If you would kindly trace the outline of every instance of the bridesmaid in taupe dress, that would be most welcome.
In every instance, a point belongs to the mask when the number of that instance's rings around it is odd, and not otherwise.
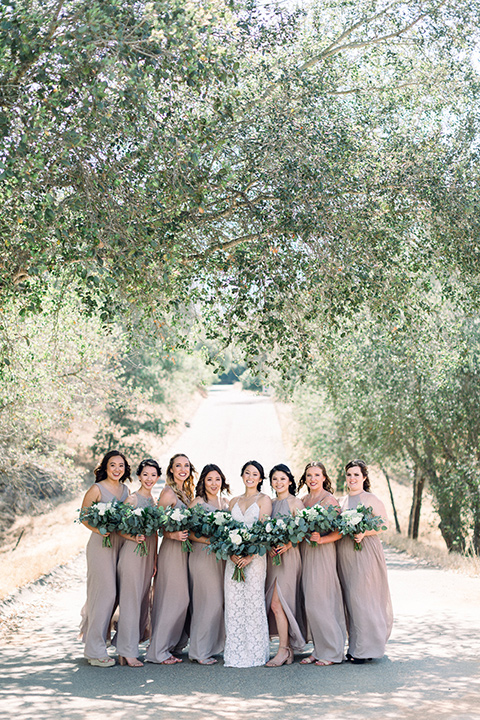
[[[301,560],[299,548],[294,546],[289,542],[270,551],[270,557],[267,566],[266,591],[266,605],[270,636],[279,636],[279,648],[276,656],[266,663],[266,667],[275,667],[291,663],[293,659],[293,652],[303,650],[305,642],[298,620],[300,615]],[[272,468],[269,475],[271,486],[276,494],[276,499],[272,503],[272,517],[295,515],[296,511],[304,509],[303,503],[295,496],[296,486],[294,478],[289,468],[282,463]],[[274,565],[271,558],[275,555],[281,555],[281,565]]]
[[[306,542],[302,542],[302,581],[306,618],[314,648],[310,656],[301,661],[302,665],[314,663],[322,667],[343,662],[346,630],[342,593],[336,566],[336,551],[335,544],[341,535],[336,531],[323,536],[316,532],[308,538],[317,545],[310,545]],[[339,507],[338,503],[332,492],[332,486],[324,465],[318,461],[307,464],[299,484],[299,490],[305,483],[310,491],[302,500],[306,508],[316,505]]]
[[[355,535],[355,540],[362,545],[362,551],[354,550],[354,540],[347,536],[343,537],[338,544],[338,568],[346,609],[349,640],[347,659],[358,664],[384,655],[386,643],[390,635],[393,622],[393,613],[388,583],[386,563],[382,546],[379,537],[381,530],[373,530]],[[367,465],[361,460],[353,460],[346,465],[346,482],[348,495],[340,500],[341,510],[354,509],[360,503],[367,507],[372,507],[374,514],[382,518],[387,526],[387,515],[385,507],[379,498],[370,492],[370,484]]]
[[[191,612],[189,659],[204,665],[211,665],[218,662],[214,657],[223,651],[225,639],[224,624],[224,581],[225,561],[217,561],[215,554],[208,554],[209,539],[191,534],[190,538],[193,542],[193,551],[189,556],[189,565]],[[208,464],[202,470],[196,489],[196,497],[191,506],[200,505],[208,512],[228,511],[228,502],[219,495],[223,492],[230,492],[225,476],[216,464]]]
[[[146,655],[146,661],[168,665],[183,661],[174,655],[174,651],[180,652],[186,644],[188,638],[185,628],[189,604],[188,553],[182,551],[181,542],[189,538],[186,531],[164,532],[158,554],[157,569],[154,586],[154,599],[152,611],[152,633],[151,642]],[[171,458],[166,473],[166,484],[159,497],[158,506],[185,509],[193,499],[195,469],[186,456],[178,453]]]
[[[149,618],[149,607],[151,584],[157,555],[157,532],[147,537],[143,535],[124,535],[126,541],[120,551],[117,569],[119,588],[119,616],[117,628],[116,645],[120,664],[132,667],[140,667],[144,664],[138,659],[139,643],[148,638],[147,629]],[[155,501],[151,493],[161,474],[160,465],[154,459],[146,459],[141,462],[137,470],[137,475],[141,484],[140,489],[130,495],[126,502],[134,508],[154,507]],[[146,542],[147,554],[140,556],[136,551],[139,542]]]
[[[87,596],[86,603],[82,611],[82,620],[80,635],[85,644],[84,654],[90,664],[99,667],[109,667],[115,664],[115,660],[107,654],[107,643],[112,615],[117,601],[117,565],[119,553],[125,539],[116,533],[110,533],[112,547],[103,547],[103,537],[98,530],[82,522],[92,532],[86,548],[87,569]],[[124,455],[118,451],[109,451],[95,470],[95,482],[85,494],[81,508],[87,508],[96,502],[125,501],[129,494],[124,482],[130,479],[130,467]]]

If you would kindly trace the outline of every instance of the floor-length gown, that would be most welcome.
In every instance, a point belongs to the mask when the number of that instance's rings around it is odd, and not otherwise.
[[[115,642],[118,654],[124,657],[137,657],[139,651],[138,644],[148,638],[150,591],[157,550],[157,532],[146,538],[148,554],[143,556],[136,553],[137,543],[127,539],[120,550],[117,568],[119,592],[119,615]],[[136,508],[143,508],[149,506],[154,506],[154,500],[143,496],[138,493],[134,493],[137,500]]]
[[[273,594],[276,583],[278,597],[288,621],[289,629],[289,643],[293,650],[300,651],[304,648],[305,642],[299,623],[301,611],[300,605],[301,601],[301,581],[302,567],[299,546],[290,549],[281,555],[281,565],[274,565],[271,557],[267,560],[266,605],[270,636],[278,635],[275,616],[271,608]],[[272,517],[291,515],[288,499],[272,501]]]
[[[161,542],[158,554],[157,565],[154,587],[154,598],[152,610],[152,632],[151,641],[146,656],[147,662],[161,663],[168,659],[174,651],[179,651],[186,645],[187,639],[185,628],[189,603],[188,562],[188,553],[182,551],[182,542],[164,537]],[[183,509],[187,506],[178,498],[174,508]]]
[[[208,553],[208,544],[193,542],[193,551],[189,555],[189,567],[191,610],[189,656],[190,660],[204,661],[222,652],[224,648],[225,639],[224,622],[224,583],[225,561],[216,559],[215,554]],[[201,504],[207,512],[217,512],[218,508],[202,500]]]
[[[118,601],[117,584],[117,566],[119,554],[125,539],[115,532],[109,535],[113,547],[103,547],[103,536],[92,531],[86,549],[87,571],[87,599],[82,611],[82,620],[80,630],[80,637],[85,642],[84,657],[91,659],[100,659],[107,656],[107,645],[110,640],[108,636],[112,616]],[[120,500],[99,482],[97,484],[101,494],[100,502],[124,502],[129,495],[129,491],[125,485],[121,485],[121,496]]]
[[[301,550],[302,560],[302,585],[308,634],[314,645],[312,655],[318,660],[334,663],[341,663],[344,658],[344,651],[346,636],[346,628],[342,594],[336,564],[336,542],[314,545],[303,542]],[[333,495],[325,491],[317,503],[325,507],[334,501]]]
[[[338,543],[338,570],[344,598],[348,632],[348,652],[352,657],[360,659],[380,658],[384,656],[386,643],[390,635],[393,622],[393,613],[388,583],[386,562],[381,542],[378,535],[364,537],[361,543],[362,551],[354,550],[354,540],[346,535]],[[367,507],[373,507],[374,513],[381,502],[374,494],[363,491],[359,494],[345,496],[341,501],[341,510],[355,509],[359,503]]]
[[[264,665],[269,660],[269,637],[265,601],[266,556],[254,555],[252,560],[244,569],[246,578],[244,582],[239,582],[232,579],[235,566],[229,557],[226,562],[225,575],[225,629],[226,635],[224,655],[224,664],[228,667],[251,667]],[[232,509],[232,517],[250,527],[260,517],[260,508],[256,502],[252,503],[243,514],[237,502]]]

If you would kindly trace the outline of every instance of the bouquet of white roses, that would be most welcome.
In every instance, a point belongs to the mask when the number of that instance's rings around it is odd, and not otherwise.
[[[325,507],[318,505],[313,506],[299,511],[295,516],[294,520],[302,535],[302,539],[310,535],[314,532],[318,532],[321,535],[326,535],[332,532],[336,529],[336,520],[339,512],[337,507],[333,505]],[[307,539],[308,543],[315,546],[317,544]]]
[[[160,521],[160,526],[164,532],[175,532],[189,530],[192,516],[192,511],[188,508],[178,508],[169,506],[165,509],[159,508],[161,514]],[[190,540],[188,539],[182,542],[182,552],[192,552],[192,546]]]
[[[290,542],[295,546],[303,539],[304,535],[295,521],[294,517],[290,515],[280,515],[268,520],[264,526],[265,540],[268,550],[275,549]],[[271,557],[273,565],[281,565],[282,561],[280,554],[276,554]]]
[[[259,522],[255,523],[249,530],[243,523],[231,519],[228,523],[224,524],[222,531],[217,537],[212,537],[207,551],[215,553],[217,559],[226,559],[231,556],[235,555],[244,557],[252,554],[265,555],[267,548],[265,541],[265,533],[263,524]],[[244,569],[235,566],[232,579],[236,581],[245,581],[245,574]]]
[[[348,536],[354,539],[354,549],[358,551],[362,551],[362,545],[353,538],[359,533],[364,533],[371,530],[386,530],[387,528],[382,517],[374,515],[372,507],[366,507],[360,503],[355,509],[345,510],[338,515],[336,523],[336,527],[343,536]]]
[[[126,503],[122,507],[122,519],[119,528],[120,532],[134,536],[139,535],[149,536],[155,534],[161,522],[162,515],[155,506],[138,507],[134,508]],[[148,548],[145,540],[137,544],[134,552],[142,556],[148,555]]]
[[[122,511],[123,503],[112,501],[107,503],[101,502],[95,502],[89,507],[79,509],[79,515],[78,522],[86,522],[92,527],[96,528],[103,537],[102,544],[103,547],[112,547],[112,543],[109,534],[118,530],[121,523],[123,515]]]

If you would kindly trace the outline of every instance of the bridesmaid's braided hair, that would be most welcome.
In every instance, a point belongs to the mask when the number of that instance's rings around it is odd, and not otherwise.
[[[220,494],[225,490],[229,495],[230,491],[230,487],[226,480],[225,476],[221,469],[215,464],[212,463],[205,465],[200,474],[199,480],[196,486],[196,497],[200,497],[207,502],[207,494],[205,486],[205,479],[207,475],[211,472],[217,472],[220,476],[222,482],[220,490]]]
[[[308,463],[305,467],[304,471],[300,479],[299,484],[298,491],[306,484],[306,474],[308,469],[312,467],[318,467],[322,472],[324,476],[323,487],[326,491],[333,494],[333,488],[332,484],[325,467],[321,462],[317,461],[313,461]]]
[[[178,457],[184,457],[188,460],[190,467],[190,474],[186,480],[183,483],[182,489],[189,502],[193,501],[195,488],[194,483],[194,478],[197,472],[190,460],[184,453],[177,453],[171,458],[166,471],[166,483],[174,492],[177,497],[183,502],[186,500],[182,496],[175,482],[172,470],[174,462]]]
[[[345,472],[354,467],[359,467],[364,478],[363,485],[363,490],[369,492],[371,488],[370,482],[368,474],[368,468],[366,464],[363,460],[356,460],[349,461],[345,467]]]
[[[275,466],[270,470],[269,477],[270,481],[270,485],[272,485],[272,480],[274,472],[283,472],[288,477],[289,481],[289,487],[288,489],[290,494],[294,496],[296,495],[296,485],[294,477],[290,469],[284,464],[282,463]]]
[[[94,471],[95,479],[95,483],[97,483],[107,479],[107,469],[108,461],[113,457],[119,456],[123,459],[125,466],[125,470],[123,475],[120,479],[120,482],[124,482],[127,480],[131,481],[131,468],[124,454],[117,450],[111,450],[105,454],[101,461]]]

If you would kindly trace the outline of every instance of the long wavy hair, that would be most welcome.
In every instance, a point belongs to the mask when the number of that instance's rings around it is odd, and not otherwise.
[[[136,475],[139,476],[145,467],[153,467],[157,472],[159,478],[162,473],[161,468],[156,460],[149,458],[141,461],[136,471]]]
[[[263,466],[257,461],[252,460],[246,462],[242,467],[240,475],[243,476],[246,468],[250,465],[254,466],[260,474],[261,479],[257,486],[257,491],[259,491],[262,485],[265,478],[265,474]]]
[[[175,460],[180,457],[184,457],[188,460],[190,467],[190,474],[183,483],[182,489],[185,496],[190,503],[194,497],[195,486],[194,482],[197,472],[190,460],[184,453],[176,453],[170,460],[166,472],[166,485],[172,488],[178,498],[184,503],[184,498],[179,491],[174,479],[172,469]]]
[[[220,495],[223,492],[230,493],[230,487],[226,480],[226,477],[218,465],[211,463],[204,466],[200,474],[195,490],[196,497],[200,497],[207,502],[207,494],[205,484],[205,479],[210,472],[217,472],[221,479]]]
[[[323,487],[328,493],[333,493],[333,488],[332,483],[328,475],[327,471],[325,467],[322,462],[316,461],[312,461],[307,464],[300,479],[299,484],[298,491],[306,484],[306,474],[308,469],[314,467],[318,467],[322,472],[324,476]]]
[[[345,472],[354,467],[359,467],[364,478],[363,485],[363,490],[369,492],[371,488],[370,480],[368,474],[368,468],[366,463],[362,460],[355,459],[351,461],[346,464],[345,468]]]
[[[127,480],[131,481],[131,468],[124,454],[117,450],[111,450],[105,454],[101,461],[94,471],[95,479],[95,484],[106,479],[107,479],[107,469],[108,461],[113,457],[119,456],[123,459],[125,466],[125,471],[123,475],[120,479],[120,482],[124,482]]]
[[[288,489],[289,493],[295,496],[296,494],[296,485],[294,477],[290,469],[286,465],[281,463],[273,467],[270,471],[269,476],[270,484],[272,487],[272,482],[273,474],[278,471],[283,473],[288,476],[289,481],[289,485]]]

